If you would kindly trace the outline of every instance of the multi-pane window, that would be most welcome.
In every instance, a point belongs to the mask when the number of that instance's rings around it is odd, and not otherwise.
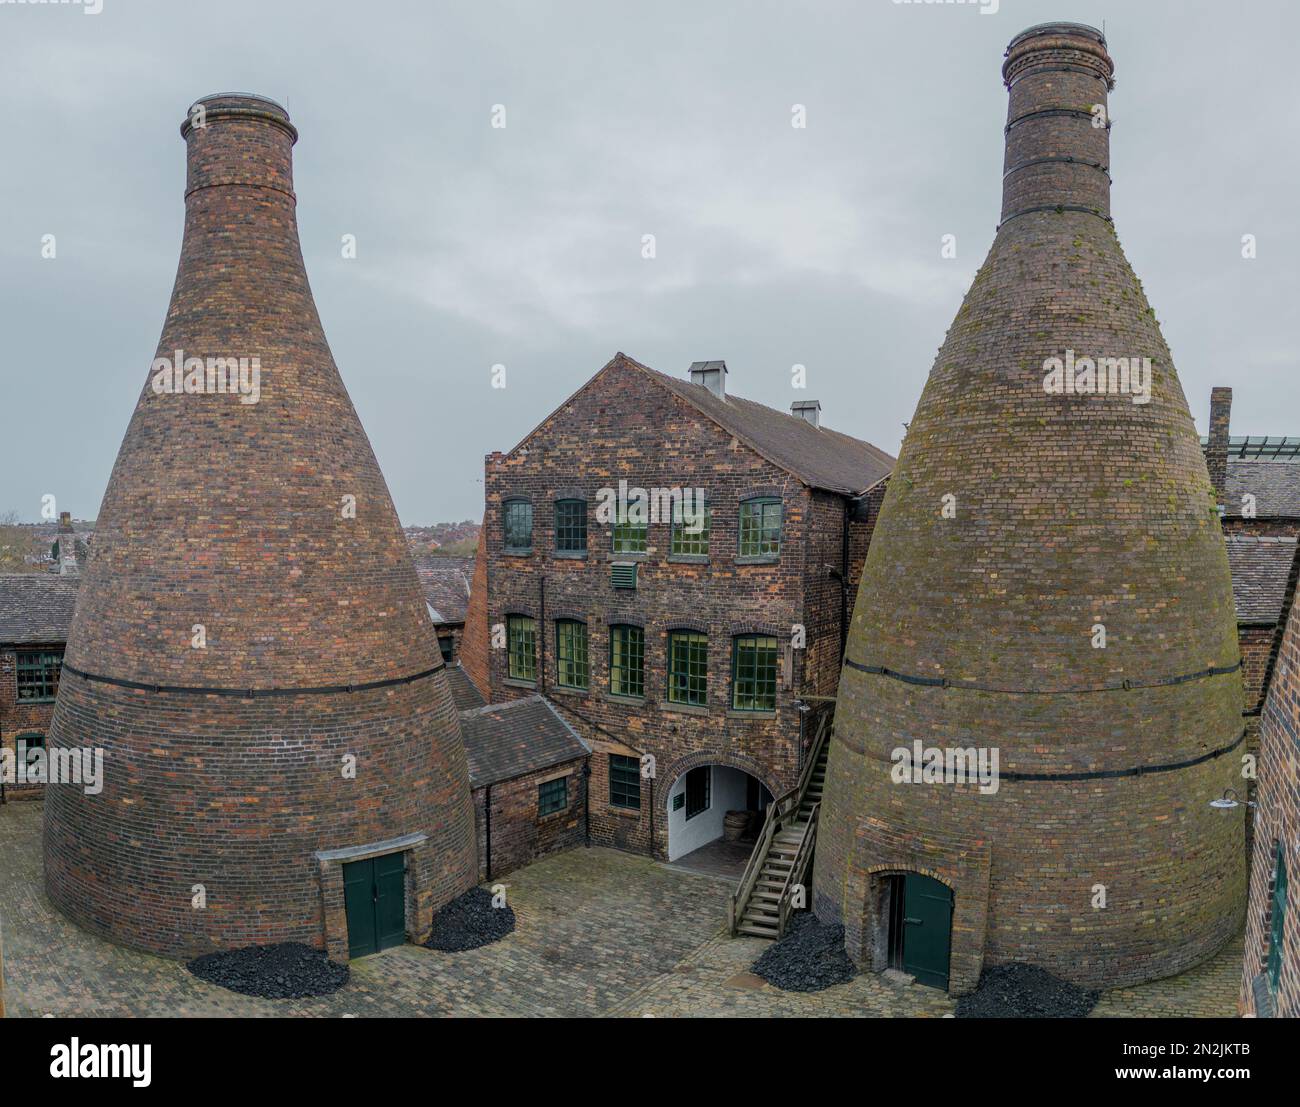
[[[708,505],[697,500],[691,511],[685,511],[682,503],[675,503],[673,509],[670,554],[681,556],[707,556],[709,551],[709,537],[711,526],[711,511]]]
[[[627,625],[618,625],[610,627],[610,648],[609,669],[610,691],[613,695],[644,697],[644,631],[639,627]]]
[[[640,762],[634,757],[611,754],[609,764],[610,794],[610,803],[613,807],[637,810],[640,808]]]
[[[508,615],[507,623],[508,676],[513,679],[527,681],[536,681],[536,625],[533,618],[520,615]]]
[[[18,734],[15,743],[15,751],[19,758],[19,763],[28,766],[33,764],[40,755],[34,751],[44,750],[47,741],[42,733],[29,733]]]
[[[1270,939],[1267,963],[1267,977],[1270,991],[1276,994],[1280,980],[1282,968],[1288,893],[1284,844],[1279,842],[1277,847],[1270,924]]]
[[[775,637],[744,634],[733,639],[733,708],[742,711],[775,711],[776,697],[778,662],[778,643]]]
[[[707,701],[708,640],[706,635],[694,632],[676,631],[669,635],[669,653],[668,698],[671,702],[692,705],[705,705]]]
[[[647,549],[648,524],[645,520],[635,521],[629,519],[626,510],[616,518],[612,532],[612,551],[617,554],[644,553]]]
[[[686,800],[685,807],[685,816],[687,820],[707,810],[711,802],[711,767],[706,765],[691,770],[686,774],[685,791]]]
[[[64,654],[62,650],[18,650],[16,667],[17,700],[29,702],[54,699],[57,694]]]
[[[587,503],[582,500],[567,499],[557,501],[555,505],[555,548],[556,552],[581,553],[587,552]]]
[[[782,502],[778,499],[754,499],[741,502],[739,517],[739,555],[745,557],[778,556],[780,549],[782,514]]]
[[[538,816],[540,817],[562,811],[568,807],[568,782],[569,778],[566,776],[541,783],[538,787]]]
[[[587,689],[589,680],[587,624],[573,620],[557,620],[556,625],[556,650],[557,684],[563,687]]]
[[[523,500],[508,500],[503,506],[504,547],[509,552],[529,552],[532,548],[533,508],[530,502]]]

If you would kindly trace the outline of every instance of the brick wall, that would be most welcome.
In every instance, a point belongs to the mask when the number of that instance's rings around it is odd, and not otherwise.
[[[487,787],[476,788],[473,793],[477,842],[479,881],[496,880],[523,866],[555,852],[581,845],[584,841],[585,783],[583,772],[584,758],[579,759]],[[538,817],[538,791],[540,784],[567,776],[568,806],[563,810]],[[489,851],[486,806],[489,793],[491,800],[491,842]]]
[[[20,735],[34,732],[47,737],[53,715],[54,705],[53,701],[37,702],[18,702],[17,695],[16,651],[13,647],[0,647],[0,746],[16,753],[16,742]],[[44,792],[44,785],[34,784],[20,785],[6,784],[6,797],[10,799],[39,798]]]

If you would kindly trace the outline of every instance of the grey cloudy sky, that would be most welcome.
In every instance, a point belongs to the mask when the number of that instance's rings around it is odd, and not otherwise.
[[[825,423],[896,452],[943,334],[992,239],[998,213],[1005,97],[998,68],[1008,39],[1031,24],[1061,18],[1105,26],[1116,67],[1112,159],[1116,229],[1162,323],[1198,425],[1204,432],[1211,385],[1234,385],[1233,432],[1300,434],[1300,241],[1295,218],[1300,102],[1294,90],[1300,7],[1292,1],[1002,0],[995,15],[971,5],[858,0],[842,2],[333,2],[103,0],[103,12],[0,2],[0,277],[3,438],[0,508],[34,520],[45,492],[78,517],[93,517],[157,341],[180,254],[185,150],[177,127],[196,96],[228,90],[262,93],[286,104],[301,134],[294,156],[299,222],[307,268],[331,347],[407,524],[481,515],[483,454],[511,446],[620,349],[661,371],[681,374],[693,359],[726,358],[731,391],[782,408],[800,397],[821,399]],[[807,365],[808,391],[790,389],[792,364]],[[957,235],[958,259],[940,259],[941,235]],[[1244,233],[1258,236],[1258,259],[1240,258]],[[57,235],[57,259],[40,258],[41,235]],[[341,235],[357,235],[357,259],[340,258]],[[790,127],[791,105],[807,105],[807,129]],[[492,364],[507,366],[507,389],[490,388]],[[641,235],[656,235],[657,258],[641,258]],[[506,105],[508,127],[490,127],[492,105]]]

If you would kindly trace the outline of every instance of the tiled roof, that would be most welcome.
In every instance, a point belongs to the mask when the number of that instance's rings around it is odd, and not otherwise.
[[[427,555],[415,558],[417,571],[432,621],[436,624],[450,624],[463,623],[465,619],[473,567],[473,559]]]
[[[1242,517],[1243,494],[1249,493],[1255,497],[1255,517],[1260,518],[1300,518],[1300,461],[1258,460],[1229,457],[1225,490],[1225,510],[1228,517]]]
[[[1294,537],[1250,536],[1230,534],[1226,537],[1237,622],[1274,625],[1281,620],[1287,582],[1296,555],[1297,541]]]
[[[463,711],[475,709],[485,705],[484,699],[463,669],[459,664],[447,665],[447,677],[454,704],[458,711]]]
[[[66,642],[75,606],[80,577],[62,576],[50,573],[0,574],[0,643],[10,644]]]
[[[471,786],[475,788],[512,778],[585,756],[590,752],[575,730],[566,723],[546,700],[538,695],[461,712],[461,727],[469,763]]]
[[[897,459],[870,444],[825,427],[815,427],[801,418],[734,395],[720,399],[705,387],[661,373],[627,359],[751,448],[811,486],[845,494],[859,494],[891,473]]]

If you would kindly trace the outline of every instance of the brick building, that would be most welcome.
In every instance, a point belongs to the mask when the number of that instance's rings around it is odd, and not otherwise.
[[[619,354],[513,449],[487,457],[485,520],[463,653],[466,673],[491,700],[541,696],[552,703],[592,750],[588,813],[591,841],[674,859],[722,835],[727,810],[756,810],[796,781],[814,717],[835,696],[849,603],[894,459],[866,443],[820,426],[820,404],[803,400],[788,415],[730,394],[723,362],[696,362],[686,380],[668,377]],[[603,511],[620,493],[635,502],[638,489],[663,495],[656,511]],[[691,510],[696,489],[703,498],[699,513]]]
[[[296,221],[291,156],[298,132],[281,106],[258,96],[220,93],[193,104],[180,130],[186,146],[184,233],[177,275],[158,348],[130,419],[98,516],[92,556],[82,578],[50,731],[53,748],[103,751],[102,792],[48,785],[44,813],[45,887],[52,903],[83,928],[125,945],[174,956],[285,940],[306,942],[339,959],[428,935],[434,911],[472,885],[475,873],[473,810],[459,722],[421,587],[382,474],[325,339],[305,272]]]
[[[16,759],[21,752],[45,747],[54,709],[68,633],[75,607],[79,581],[75,575],[60,576],[47,573],[0,574],[0,748],[11,751]],[[5,799],[38,797],[44,792],[41,784],[9,782],[3,788]]]
[[[1245,896],[1244,807],[1211,806],[1239,781],[1243,734],[1239,651],[1228,561],[1207,468],[1167,346],[1111,224],[1108,113],[1113,67],[1103,34],[1077,23],[1034,26],[1011,40],[1001,72],[1009,94],[1001,216],[996,236],[930,370],[879,516],[854,613],[837,706],[815,863],[812,906],[823,921],[844,922],[848,953],[864,967],[898,967],[959,994],[974,988],[984,967],[1024,960],[1089,987],[1111,987],[1173,974],[1209,958],[1238,932]],[[963,776],[953,754],[970,750],[1000,757],[995,788]],[[918,741],[928,771],[936,752],[944,772],[897,772]]]

